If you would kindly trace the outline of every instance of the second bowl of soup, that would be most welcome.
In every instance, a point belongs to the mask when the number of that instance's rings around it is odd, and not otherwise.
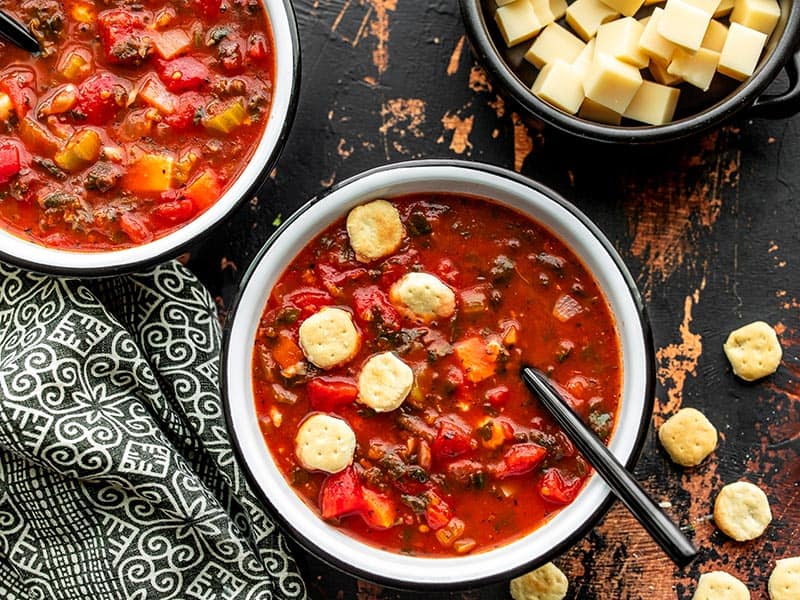
[[[319,200],[310,202],[271,239],[248,272],[227,328],[224,374],[229,425],[237,451],[255,486],[289,532],[316,555],[357,575],[401,587],[462,586],[507,576],[549,559],[582,536],[608,507],[609,491],[518,378],[521,365],[529,364],[548,372],[576,410],[622,461],[631,464],[638,454],[652,410],[652,354],[648,325],[631,277],[606,239],[583,215],[556,194],[510,172],[473,164],[423,161],[375,170],[344,183]]]

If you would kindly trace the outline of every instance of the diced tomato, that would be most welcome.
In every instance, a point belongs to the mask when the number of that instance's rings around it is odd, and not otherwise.
[[[186,56],[167,61],[161,60],[157,61],[158,74],[168,90],[175,93],[200,90],[210,82],[210,72],[207,66],[196,58]]]
[[[361,512],[361,516],[370,527],[378,529],[387,529],[393,526],[397,517],[397,510],[395,505],[390,499],[367,488],[362,489],[364,507]]]
[[[367,270],[363,268],[357,268],[344,271],[340,271],[334,267],[322,263],[318,263],[315,267],[315,271],[321,280],[326,289],[334,296],[340,296],[342,293],[342,286],[349,281],[354,281],[367,275]]]
[[[260,62],[266,59],[270,54],[270,47],[264,34],[259,32],[254,32],[249,35],[247,42],[247,54],[248,58],[256,62]]]
[[[354,308],[356,315],[361,322],[368,323],[378,321],[390,329],[395,330],[400,330],[400,316],[389,300],[385,293],[376,286],[374,285],[356,289],[353,293],[353,298]]]
[[[426,504],[425,513],[426,521],[429,527],[435,531],[447,525],[453,515],[451,508],[438,494],[431,490],[425,493]]]
[[[139,64],[150,54],[151,44],[145,30],[145,25],[140,15],[124,9],[113,9],[101,13],[98,17],[98,32],[100,36],[107,61],[113,64],[123,64],[134,65]]]
[[[130,213],[123,213],[119,219],[121,229],[134,243],[139,244],[145,243],[153,239],[153,234],[148,226],[141,217]]]
[[[435,457],[439,460],[453,458],[461,455],[469,451],[476,445],[476,441],[472,437],[469,428],[464,424],[456,422],[454,418],[440,418],[437,434],[432,444],[431,449]]]
[[[152,214],[159,219],[171,224],[177,224],[185,222],[192,218],[195,214],[197,210],[192,200],[187,198],[181,198],[161,203],[153,209]]]
[[[315,410],[327,412],[333,411],[342,406],[352,403],[358,395],[358,388],[355,382],[351,379],[344,377],[334,377],[320,376],[312,379],[308,382],[306,387],[310,405]]]
[[[302,287],[288,294],[284,298],[284,303],[289,304],[299,309],[306,316],[318,311],[321,307],[330,305],[334,302],[332,296],[325,291],[310,287]]]
[[[198,115],[198,110],[202,108],[205,102],[204,98],[201,94],[194,92],[187,92],[178,96],[175,105],[174,113],[163,116],[163,121],[175,130],[182,131],[200,126],[200,119]]]
[[[21,168],[19,149],[15,144],[8,142],[0,142],[0,185],[4,185],[20,172]]]
[[[109,72],[101,72],[86,79],[78,88],[78,100],[72,112],[76,119],[86,123],[97,125],[105,124],[116,116],[120,109],[124,107],[127,101],[127,91],[118,78]]]
[[[446,257],[439,260],[436,269],[436,271],[444,281],[452,285],[458,285],[458,277],[460,273],[451,259]]]
[[[461,389],[464,383],[464,376],[462,370],[453,365],[448,365],[445,372],[444,381],[445,390],[449,393],[455,392]]]
[[[338,518],[350,514],[362,511],[364,507],[364,501],[363,488],[353,467],[349,466],[345,470],[327,477],[320,488],[320,498],[319,503],[322,517],[326,519]]]
[[[504,478],[512,476],[524,474],[533,470],[545,459],[547,452],[545,448],[534,443],[520,443],[512,446],[503,454],[503,463],[496,469],[495,474],[498,478]]]
[[[573,500],[581,488],[582,480],[579,478],[565,479],[561,473],[557,468],[551,468],[545,472],[540,481],[539,486],[539,492],[541,497],[547,501],[552,503],[561,505],[568,504]]]
[[[0,90],[7,94],[19,119],[23,119],[36,102],[36,97],[33,90],[35,83],[35,76],[33,72],[27,69],[14,69],[0,80]]]
[[[504,385],[502,385],[489,389],[485,394],[486,401],[495,408],[503,407],[508,401],[510,393],[508,387]]]
[[[379,265],[381,273],[380,283],[387,289],[409,271],[411,266],[417,261],[418,253],[416,250],[410,250],[404,253],[394,255],[389,258]]]

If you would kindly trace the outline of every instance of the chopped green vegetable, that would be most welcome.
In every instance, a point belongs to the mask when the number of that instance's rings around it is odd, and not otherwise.
[[[245,109],[241,102],[237,100],[222,111],[212,116],[206,115],[202,122],[205,128],[218,133],[227,134],[229,133],[244,123],[247,116]]]
[[[612,417],[611,413],[594,411],[589,414],[589,424],[591,428],[600,439],[605,441],[610,433],[612,424]]]
[[[57,166],[66,171],[73,172],[78,171],[86,167],[92,163],[98,158],[101,148],[101,140],[99,134],[95,131],[91,129],[84,129],[76,133],[72,136],[64,149],[55,155],[54,161]]]
[[[278,227],[281,225],[282,219],[282,215],[279,213],[272,222],[273,227]]]

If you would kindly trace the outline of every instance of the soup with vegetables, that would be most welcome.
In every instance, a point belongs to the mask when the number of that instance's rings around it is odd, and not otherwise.
[[[211,207],[242,170],[258,142],[270,111],[274,70],[273,44],[265,10],[260,0],[145,0],[135,3],[116,0],[101,3],[83,0],[27,0],[2,7],[30,27],[44,51],[35,57],[0,41],[0,226],[24,238],[47,246],[79,250],[107,250],[139,245],[164,235]]]
[[[452,556],[489,550],[531,532],[577,496],[591,472],[588,465],[519,378],[520,367],[526,363],[548,372],[572,405],[602,439],[607,440],[614,426],[621,392],[621,353],[615,323],[599,287],[582,263],[559,239],[524,215],[486,200],[449,194],[420,194],[370,202],[358,207],[312,240],[285,269],[270,295],[257,331],[252,368],[257,413],[262,433],[279,469],[299,496],[326,521],[362,541],[387,550],[421,556]]]

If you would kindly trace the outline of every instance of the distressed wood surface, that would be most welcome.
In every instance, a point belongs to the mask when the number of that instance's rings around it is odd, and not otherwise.
[[[511,168],[556,189],[593,218],[622,254],[646,298],[656,342],[658,384],[655,419],[636,476],[657,500],[671,503],[668,513],[691,531],[702,552],[686,570],[675,569],[626,511],[617,504],[592,533],[556,561],[571,579],[570,597],[590,599],[690,598],[699,573],[721,568],[744,580],[755,598],[767,598],[766,583],[776,558],[800,554],[800,459],[800,360],[799,212],[795,194],[800,184],[800,119],[752,122],[743,118],[699,138],[670,147],[626,149],[580,144],[535,122],[526,124],[511,104],[504,102],[470,54],[455,0],[295,0],[303,51],[303,83],[297,118],[282,159],[261,192],[191,255],[190,264],[217,296],[222,313],[232,300],[239,277],[280,220],[322,189],[370,167],[412,158],[451,157],[478,160]],[[710,521],[713,498],[723,484],[742,478],[758,483],[769,495],[774,521],[762,538],[744,545],[727,540]],[[729,330],[756,319],[766,320],[777,328],[785,351],[782,366],[774,376],[753,385],[734,379],[721,349]],[[655,428],[680,406],[701,407],[722,434],[717,452],[699,468],[676,468],[656,443]],[[424,596],[387,590],[332,570],[298,550],[298,556],[314,598],[403,599]],[[502,598],[508,595],[506,583],[426,598]]]

